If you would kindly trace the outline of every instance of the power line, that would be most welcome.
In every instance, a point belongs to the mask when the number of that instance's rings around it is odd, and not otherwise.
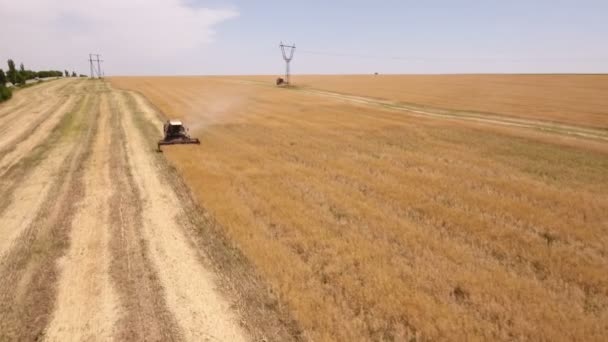
[[[279,46],[280,46],[282,53],[283,59],[285,60],[286,64],[285,82],[288,86],[290,83],[290,63],[293,58],[296,47],[295,44],[291,45],[286,45],[281,42]]]
[[[316,55],[336,57],[348,57],[370,59],[381,59],[404,60],[417,60],[438,59],[436,58],[430,58],[411,56],[407,57],[401,56],[389,56],[361,54],[356,53],[336,52],[319,51],[303,50],[299,50],[302,54]]]
[[[99,79],[103,78],[103,73],[101,69],[101,63],[104,61],[99,59],[101,55],[97,54],[89,54],[90,72],[92,80],[94,78],[99,78]]]
[[[608,56],[596,56],[592,57],[588,56],[535,56],[528,57],[522,56],[450,56],[436,57],[414,56],[401,56],[379,55],[361,54],[357,53],[324,51],[306,50],[299,50],[299,53],[310,55],[315,55],[333,57],[346,57],[366,59],[400,60],[419,61],[462,60],[487,61],[525,62],[526,61],[540,61],[549,60],[553,61],[572,60],[604,60],[608,59]]]

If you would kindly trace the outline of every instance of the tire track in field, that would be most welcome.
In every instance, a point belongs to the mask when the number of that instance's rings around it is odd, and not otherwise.
[[[112,181],[112,194],[108,204],[110,208],[111,218],[111,235],[110,246],[112,258],[110,269],[110,274],[122,303],[122,316],[116,325],[116,337],[120,340],[141,340],[164,341],[182,340],[174,317],[166,308],[165,295],[156,271],[150,259],[148,242],[142,231],[144,225],[142,213],[142,195],[134,177],[141,177],[140,173],[136,172],[129,163],[130,154],[127,148],[131,132],[122,124],[129,113],[119,106],[114,93],[111,104],[111,144],[112,156],[110,160],[110,174]]]
[[[76,93],[83,87],[82,83],[71,84],[69,90],[71,93],[65,96],[57,96],[63,101],[61,101],[48,110],[38,114],[36,120],[32,120],[30,124],[19,127],[15,138],[11,142],[0,144],[4,146],[0,149],[0,175],[3,174],[20,160],[29,155],[31,151],[42,144],[48,143],[48,139],[54,130],[60,123],[66,112],[72,111],[76,105],[77,100],[83,98],[82,94]]]
[[[45,332],[46,340],[57,341],[109,340],[113,339],[114,326],[117,322],[119,306],[118,297],[109,277],[110,259],[109,241],[110,237],[110,221],[109,202],[112,194],[110,172],[110,160],[112,155],[110,111],[107,92],[101,95],[98,133],[92,148],[89,162],[85,164],[84,187],[84,198],[81,204],[77,206],[70,234],[70,250],[60,263],[61,274],[59,279],[57,303],[53,318]]]
[[[39,86],[34,90],[30,87],[17,91],[13,90],[13,94],[11,99],[0,104],[0,124],[4,123],[5,117],[16,114],[34,105],[36,101],[42,97],[42,89],[46,88],[51,86],[53,84],[45,84]]]
[[[52,96],[62,92],[67,87],[71,85],[73,81],[60,80],[60,81],[51,82],[29,87],[24,89],[20,89],[14,92],[13,96],[10,100],[0,104],[0,128],[4,128],[8,122],[12,122],[14,118],[18,118],[24,115],[30,115],[34,110],[39,108],[41,104],[47,104],[51,101],[57,100]]]
[[[36,214],[43,204],[54,183],[48,180],[59,175],[61,168],[71,153],[76,143],[73,139],[63,139],[64,132],[73,129],[78,118],[90,106],[91,96],[82,96],[72,110],[64,114],[60,122],[52,131],[44,145],[38,146],[5,171],[0,179],[0,235],[0,259],[23,230],[31,224]]]
[[[37,123],[44,120],[49,114],[57,109],[61,104],[64,97],[59,93],[42,95],[42,91],[37,93],[36,98],[31,99],[21,106],[14,110],[10,111],[4,117],[0,119],[0,145],[2,146],[13,143],[13,141],[27,131],[27,128],[33,126]],[[73,87],[73,82],[68,84]]]
[[[0,137],[0,157],[2,157],[8,153],[13,151],[19,143],[31,137],[35,137],[37,128],[48,119],[58,113],[64,113],[66,108],[71,104],[72,98],[67,98],[67,101],[63,102],[59,102],[59,101],[52,103],[52,106],[41,112],[32,118],[28,118],[28,125],[18,125],[18,127],[12,127],[6,132],[1,132],[3,133]]]
[[[122,115],[122,125],[130,135],[126,142],[130,165],[132,172],[139,176],[134,179],[142,199],[143,237],[147,240],[151,261],[158,271],[159,280],[164,290],[167,308],[175,316],[183,338],[191,341],[210,340],[233,341],[245,341],[246,336],[230,306],[230,302],[223,297],[216,288],[218,282],[214,274],[201,263],[200,257],[193,244],[186,234],[186,230],[193,230],[188,220],[184,205],[180,200],[173,187],[168,182],[155,150],[155,146],[147,137],[147,133],[155,129],[145,129],[159,121],[155,114],[141,106],[141,101],[137,101],[131,93],[119,92],[121,111],[127,115]]]
[[[32,108],[40,110],[32,115],[39,134],[23,141],[14,141],[0,161],[0,262],[0,341],[9,340],[27,341],[45,339],[51,341],[80,340],[145,340],[149,341],[210,340],[243,341],[247,338],[231,305],[216,288],[216,279],[186,231],[196,231],[192,218],[196,216],[182,200],[189,195],[177,194],[166,174],[168,169],[161,154],[157,154],[151,140],[156,140],[158,119],[130,94],[113,90],[104,82],[82,83],[82,90],[72,82],[60,88],[70,93],[62,104],[51,98],[36,95],[41,102]]]
[[[70,130],[62,132],[61,138],[70,141],[67,147],[70,151],[66,160],[62,163],[39,210],[31,215],[35,217],[0,260],[0,336],[0,340],[36,340],[41,338],[51,315],[56,295],[55,285],[58,274],[56,262],[63,255],[69,244],[68,236],[76,205],[83,197],[83,165],[86,161],[96,130],[95,120],[98,113],[89,109],[96,107],[98,100],[94,98],[92,102],[80,110],[72,119]]]

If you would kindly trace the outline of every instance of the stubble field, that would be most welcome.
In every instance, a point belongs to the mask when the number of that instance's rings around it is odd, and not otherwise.
[[[608,76],[453,76],[449,81],[430,76],[381,76],[369,81],[370,76],[310,76],[297,78],[297,89],[272,88],[272,77],[176,77],[112,78],[112,86],[140,92],[167,117],[183,119],[202,145],[165,147],[164,154],[183,177],[199,203],[213,217],[225,234],[267,281],[303,331],[299,338],[318,340],[399,340],[413,336],[423,339],[495,339],[602,340],[608,333],[608,143],[605,132],[608,125]],[[470,120],[486,114],[493,120]],[[525,124],[512,125],[515,116]]]

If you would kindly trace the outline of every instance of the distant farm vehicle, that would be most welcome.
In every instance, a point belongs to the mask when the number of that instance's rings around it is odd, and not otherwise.
[[[161,145],[187,144],[200,144],[199,139],[190,137],[187,132],[188,131],[184,126],[181,121],[177,120],[168,120],[163,126],[164,138],[158,142],[158,151],[161,151]]]

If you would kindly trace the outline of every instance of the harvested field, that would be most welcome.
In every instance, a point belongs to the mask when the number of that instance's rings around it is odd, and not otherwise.
[[[187,341],[219,340],[228,341],[260,340],[264,338],[287,341],[295,335],[276,305],[276,299],[236,252],[225,247],[211,229],[213,225],[198,208],[180,178],[156,149],[158,130],[162,123],[156,112],[137,94],[112,88],[106,81],[61,79],[18,91],[13,99],[0,105],[0,341],[82,341],[86,340]]]
[[[463,340],[467,339],[602,340],[608,333],[608,163],[608,143],[602,138],[607,124],[608,77],[604,76],[447,76],[382,77],[366,85],[367,77],[301,77],[304,88],[280,89],[259,82],[263,78],[180,77],[112,78],[113,86],[139,92],[166,116],[181,118],[202,141],[202,145],[165,147],[164,154],[190,187],[202,208],[216,221],[225,234],[272,286],[282,307],[286,307],[303,330],[302,337],[317,340],[401,340],[414,335],[424,339]],[[403,110],[306,91],[311,89],[405,102],[418,106],[492,113],[493,121],[411,115]],[[567,129],[579,135],[542,129],[556,121],[570,125]],[[515,116],[527,119],[530,128],[502,124]]]

